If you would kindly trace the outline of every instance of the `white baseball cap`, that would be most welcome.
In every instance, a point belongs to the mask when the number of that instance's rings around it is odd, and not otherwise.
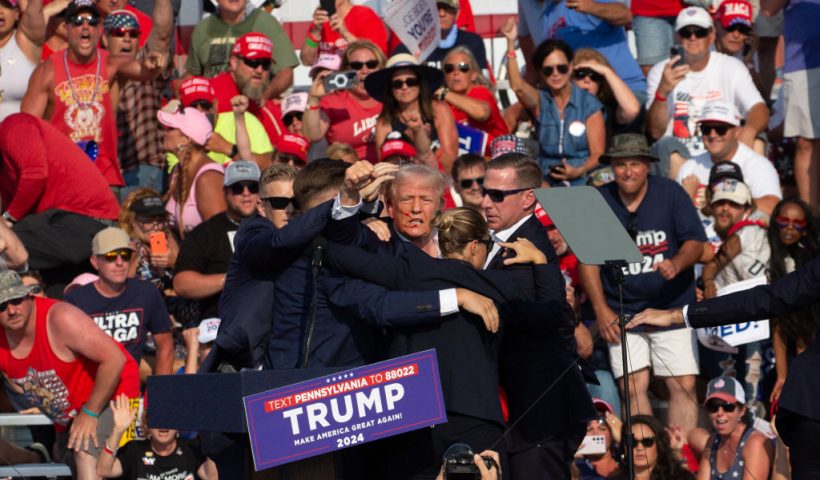
[[[697,120],[698,123],[714,122],[728,124],[734,126],[740,126],[740,114],[734,105],[723,100],[715,100],[707,103],[703,107]]]
[[[750,191],[746,184],[733,179],[728,179],[723,181],[722,181],[713,186],[713,196],[711,202],[713,204],[723,200],[727,200],[739,205],[752,205],[752,199]]]
[[[696,26],[708,29],[713,27],[713,21],[711,16],[704,8],[691,6],[680,11],[676,19],[675,26],[675,31],[678,31],[687,26]]]

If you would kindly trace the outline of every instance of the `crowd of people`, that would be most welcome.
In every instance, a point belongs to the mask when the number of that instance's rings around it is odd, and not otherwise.
[[[55,428],[32,429],[32,443],[20,446],[0,438],[0,464],[67,462],[76,478],[250,478],[248,438],[150,426],[146,390],[148,376],[270,369],[352,367],[435,348],[448,422],[278,468],[273,474],[292,478],[443,479],[442,458],[452,444],[469,444],[481,479],[622,479],[685,479],[820,479],[820,462],[805,432],[820,432],[820,412],[795,406],[787,381],[801,355],[816,355],[820,305],[809,305],[756,324],[750,316],[733,328],[692,330],[699,303],[736,290],[786,280],[820,254],[820,109],[820,33],[812,24],[820,15],[818,0],[518,0],[518,13],[492,34],[507,47],[499,66],[491,64],[468,0],[436,0],[441,36],[433,53],[422,59],[370,7],[339,0],[316,7],[304,38],[289,38],[270,1],[214,0],[187,42],[180,38],[174,0],[0,0],[0,369],[4,378],[0,409],[47,415]],[[615,269],[580,263],[534,190],[594,186],[644,259]],[[802,435],[780,436],[778,416],[806,429]],[[294,69],[309,68],[310,84],[294,86]],[[628,389],[631,430],[626,428],[624,390]],[[189,407],[151,402],[151,411]]]

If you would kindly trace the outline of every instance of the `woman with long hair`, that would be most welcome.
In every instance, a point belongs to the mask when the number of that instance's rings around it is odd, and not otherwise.
[[[774,207],[768,229],[768,238],[771,251],[769,269],[770,282],[774,282],[804,265],[820,253],[819,227],[816,220],[805,202],[796,198],[782,200]],[[815,337],[820,321],[820,306],[812,305],[791,314],[772,319],[772,339],[775,356],[777,379],[770,396],[770,400],[773,404],[778,400],[787,376],[788,366],[792,358],[805,350]]]
[[[0,122],[8,115],[20,112],[20,104],[27,89],[28,81],[35,68],[40,62],[45,36],[46,25],[43,10],[43,0],[0,0],[0,56],[3,62],[3,71],[0,77]]]
[[[635,468],[635,480],[694,480],[692,473],[682,467],[679,461],[675,459],[667,433],[660,421],[649,415],[636,415],[631,418],[631,432],[633,436],[633,460]],[[625,431],[626,427],[624,423],[623,439],[629,432]]]
[[[416,147],[418,159],[425,164],[445,172],[449,172],[458,154],[458,134],[451,110],[445,102],[433,98],[433,93],[443,82],[443,76],[440,70],[419,63],[415,56],[408,54],[397,54],[388,60],[386,68],[369,76],[365,81],[365,87],[371,96],[382,102],[383,106],[381,113],[376,123],[375,138],[376,146],[379,151],[391,132],[399,132],[412,140]]]
[[[517,23],[513,17],[501,29],[507,40],[507,54],[510,85],[521,103],[527,108],[536,120],[539,145],[538,161],[547,180],[554,184],[585,185],[588,172],[599,166],[599,158],[605,151],[606,135],[601,102],[596,98],[570,81],[570,75],[573,52],[570,46],[561,40],[547,39],[537,47],[527,66],[538,70],[540,85],[538,89],[527,83],[521,76],[516,57],[515,46],[518,36]]]
[[[138,188],[127,195],[121,207],[118,222],[118,226],[129,235],[134,245],[136,257],[129,270],[129,275],[153,283],[161,292],[171,288],[172,271],[179,251],[179,243],[169,226],[169,215],[165,208],[160,194],[149,188]],[[164,235],[167,249],[163,252],[151,247],[151,236],[158,234]]]

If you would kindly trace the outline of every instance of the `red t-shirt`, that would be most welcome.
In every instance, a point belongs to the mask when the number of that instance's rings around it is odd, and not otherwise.
[[[281,121],[281,110],[277,111],[277,107],[273,101],[269,101],[264,110],[254,101],[250,101],[247,111],[255,116],[259,119],[268,135],[271,142],[275,145],[277,141],[284,131],[284,126]],[[218,113],[232,112],[230,100],[239,93],[238,89],[230,73],[231,72],[224,72],[214,77],[210,78],[210,82],[216,93],[216,98],[218,102]],[[267,108],[267,112],[263,111]]]
[[[633,15],[637,15],[649,17],[675,17],[685,6],[681,0],[632,0],[631,5],[631,11]]]
[[[483,131],[488,134],[487,147],[488,148],[493,139],[497,136],[509,134],[509,131],[500,111],[496,100],[492,93],[484,86],[476,85],[471,88],[467,93],[468,97],[485,102],[490,105],[491,111],[489,118],[483,122],[479,122],[471,119],[462,111],[450,105],[455,121]]]
[[[375,125],[382,108],[382,104],[375,100],[371,99],[362,104],[348,91],[340,91],[321,98],[320,108],[328,116],[330,124],[326,137],[329,144],[336,142],[347,143],[355,149],[359,158],[368,160],[372,163],[378,163],[378,158],[375,143]]]
[[[19,113],[8,116],[0,125],[0,195],[3,205],[12,216],[19,220],[29,214],[39,213],[54,208],[92,217],[117,220],[119,211],[117,201],[102,174],[90,159],[64,134],[47,122],[28,114]]]
[[[363,40],[370,40],[387,55],[387,31],[382,21],[373,10],[367,7],[359,5],[353,5],[344,19],[345,25],[349,32],[356,37]],[[347,46],[347,41],[337,32],[330,28],[330,23],[328,22],[322,26],[321,36],[319,48],[321,53],[331,53],[343,51]]]
[[[79,357],[70,362],[62,361],[52,350],[47,331],[47,313],[58,301],[40,297],[34,297],[36,308],[35,323],[35,337],[31,351],[26,358],[19,359],[12,356],[6,333],[0,334],[0,369],[9,379],[14,387],[22,391],[31,404],[40,408],[42,412],[54,422],[56,431],[65,431],[93,392],[98,365],[87,358]],[[116,344],[127,360],[112,398],[124,393],[130,398],[139,398],[139,375],[137,366],[134,360],[117,341],[109,339]]]

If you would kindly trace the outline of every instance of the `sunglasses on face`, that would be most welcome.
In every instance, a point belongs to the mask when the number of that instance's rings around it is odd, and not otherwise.
[[[293,123],[295,119],[302,121],[303,114],[300,112],[296,112],[294,113],[290,113],[283,118],[283,123],[286,127],[290,127]]]
[[[370,70],[376,69],[379,64],[378,60],[369,60],[365,62],[357,61],[353,61],[349,62],[350,68],[357,71],[360,70],[365,66]]]
[[[541,71],[544,76],[548,77],[552,76],[554,71],[557,70],[558,74],[565,75],[569,72],[569,64],[560,64],[553,66],[544,66]]]
[[[81,26],[85,23],[92,27],[99,25],[101,21],[100,17],[95,15],[76,15],[67,19],[68,23],[74,26]]]
[[[656,442],[656,438],[654,437],[645,437],[647,438],[639,439],[634,439],[635,443],[633,447],[633,448],[637,448],[638,445],[642,445],[645,448],[650,448],[654,446]]]
[[[401,89],[405,87],[410,88],[417,87],[420,83],[418,78],[414,77],[410,77],[403,80],[399,79],[395,79],[391,81],[391,87],[394,89]]]
[[[118,257],[127,262],[131,260],[133,253],[131,250],[127,250],[123,249],[124,250],[117,250],[113,251],[100,255],[102,257],[108,262],[115,262]]]
[[[691,39],[692,35],[699,39],[702,39],[709,35],[710,29],[699,27],[686,27],[681,29],[677,32],[680,37],[686,39]]]
[[[19,306],[27,297],[28,299],[28,295],[26,295],[26,296],[14,299],[12,299],[6,302],[0,303],[0,313],[5,312],[8,306],[8,305]]]
[[[233,195],[241,195],[247,189],[250,194],[257,194],[259,191],[259,186],[257,182],[241,182],[230,185],[228,188]]]
[[[298,203],[294,197],[284,197],[272,196],[268,197],[262,198],[262,201],[266,203],[270,209],[275,210],[282,210],[286,209],[289,205],[293,205],[293,209],[298,209]]]
[[[495,243],[493,239],[492,238],[489,238],[485,239],[478,239],[479,243],[485,245],[486,248],[488,252],[491,251]]]
[[[136,217],[135,219],[143,228],[147,228],[156,226],[160,226],[164,225],[167,221],[167,217]]]
[[[746,25],[740,24],[736,24],[725,27],[725,31],[730,33],[733,32],[738,31],[742,34],[747,36],[751,34],[753,30],[752,28]]]
[[[783,216],[776,216],[775,222],[778,227],[782,229],[786,228],[790,226],[797,231],[804,231],[807,226],[807,219],[791,219],[787,217]]]
[[[487,189],[482,186],[481,191],[482,198],[487,195],[491,201],[495,203],[500,203],[504,201],[506,197],[515,194],[529,190],[532,190],[529,188],[523,188],[508,190],[491,189]]]
[[[476,184],[480,187],[484,186],[483,185],[484,177],[479,177],[475,178],[470,178],[460,179],[459,183],[462,189],[467,189],[472,188],[473,185]]]
[[[443,68],[444,72],[447,74],[454,72],[456,68],[463,73],[468,73],[471,69],[471,65],[467,63],[461,63],[455,64],[445,64]]]
[[[119,38],[123,38],[127,36],[133,39],[139,38],[141,34],[141,31],[137,29],[130,29],[121,27],[112,29],[108,32],[108,35]]]
[[[735,411],[738,406],[736,403],[725,402],[717,401],[711,401],[706,403],[706,408],[709,413],[717,413],[719,409],[723,409],[727,413],[731,413]]]
[[[709,136],[713,130],[719,136],[724,136],[728,131],[732,127],[728,125],[710,125],[700,124],[700,130],[703,136]]]
[[[260,67],[265,71],[269,70],[271,68],[272,60],[270,59],[260,59],[256,60],[243,57],[239,57],[243,63],[251,69],[255,70]]]
[[[581,80],[588,77],[592,82],[600,83],[603,77],[598,73],[591,69],[585,68],[581,68],[575,70],[573,74],[574,78],[578,80]]]

